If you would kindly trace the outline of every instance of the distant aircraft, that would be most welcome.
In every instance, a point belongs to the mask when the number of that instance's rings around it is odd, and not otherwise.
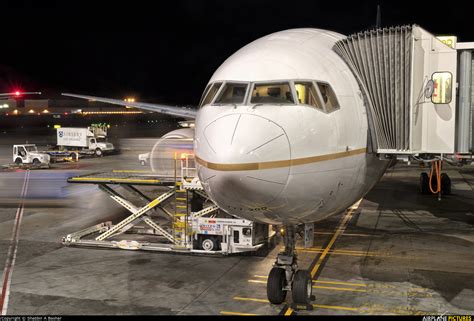
[[[41,92],[26,92],[18,91],[18,90],[13,92],[7,93],[0,93],[0,97],[22,97],[23,95],[38,94],[39,94],[40,96]]]
[[[373,152],[368,152],[370,141],[367,107],[357,79],[343,59],[333,49],[336,42],[347,37],[338,33],[319,29],[294,29],[271,34],[248,44],[230,57],[216,70],[203,93],[198,110],[155,104],[132,102],[84,95],[68,94],[63,95],[144,109],[195,120],[194,137],[194,150],[200,180],[209,197],[222,209],[232,215],[263,223],[285,226],[285,251],[280,253],[269,275],[267,293],[270,302],[276,304],[284,302],[288,290],[292,292],[293,303],[308,304],[312,296],[312,281],[309,271],[296,269],[295,234],[297,225],[316,222],[343,211],[360,199],[377,183],[389,165],[389,160],[381,159]]]

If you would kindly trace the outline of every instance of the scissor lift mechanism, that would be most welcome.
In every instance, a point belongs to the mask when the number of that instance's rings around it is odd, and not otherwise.
[[[68,246],[77,246],[111,248],[115,248],[131,250],[139,250],[204,253],[209,254],[218,254],[223,252],[210,252],[193,248],[192,238],[178,238],[167,230],[149,214],[153,209],[160,208],[173,223],[174,214],[164,208],[164,203],[172,199],[176,192],[183,188],[182,182],[177,182],[174,177],[157,177],[155,173],[140,171],[113,171],[102,173],[95,173],[69,178],[68,183],[97,184],[100,190],[104,191],[116,202],[128,210],[132,214],[114,225],[110,221],[101,223],[96,225],[68,235],[63,238],[62,243]],[[117,240],[116,236],[126,233],[149,234],[163,237],[170,243],[130,240]],[[155,186],[168,187],[169,190],[153,199],[149,198],[135,186]],[[112,187],[113,185],[122,187],[145,203],[146,205],[138,207]],[[216,205],[211,205],[189,215],[191,219],[211,214],[219,209]],[[183,185],[202,197],[207,198],[206,194],[194,184]],[[146,230],[137,225],[143,222],[151,229]]]

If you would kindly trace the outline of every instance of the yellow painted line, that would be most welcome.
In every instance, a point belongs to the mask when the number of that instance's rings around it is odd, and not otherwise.
[[[318,308],[329,309],[340,310],[353,311],[357,311],[360,309],[352,307],[336,306],[327,305],[313,304],[313,307]],[[244,297],[239,297],[237,296],[233,298],[234,300],[245,301],[249,301],[263,303],[270,303],[267,299],[263,299]]]
[[[359,311],[359,308],[344,307],[336,305],[331,305],[317,304],[313,304],[313,307],[321,309],[325,309],[338,310],[352,311],[356,312]]]
[[[361,292],[367,292],[367,290],[358,289],[350,288],[343,288],[337,287],[325,286],[313,285],[313,288],[322,289],[333,290],[340,291],[344,291]]]
[[[359,207],[361,200],[357,201],[346,214],[341,222],[338,227],[336,232],[331,239],[329,243],[322,253],[313,269],[312,269],[311,273],[311,277],[314,278],[315,275],[319,269],[323,261],[339,236],[339,235],[343,233],[347,224],[352,217],[353,212]]]
[[[295,166],[318,162],[332,160],[356,155],[365,153],[368,150],[365,148],[354,149],[354,150],[322,155],[315,156],[295,159],[274,161],[255,163],[224,164],[218,163],[214,163],[206,161],[196,156],[195,157],[196,162],[205,167],[211,169],[221,171],[239,171],[256,170],[277,168]]]
[[[363,292],[367,292],[367,290],[357,289],[352,288],[336,287],[327,286],[313,285],[313,288],[323,289],[334,290],[344,291]],[[267,282],[268,281],[256,280],[248,280],[248,282],[253,283],[259,283],[266,284]],[[312,282],[316,282],[318,281],[314,281]]]
[[[257,316],[257,314],[245,313],[229,311],[220,311],[220,314],[225,315],[231,315],[248,316]]]
[[[177,205],[176,208],[186,209],[187,207],[188,206]]]
[[[345,282],[339,281],[327,281],[315,280],[317,281],[312,281],[316,283],[329,284],[346,285],[354,286],[367,287],[367,285],[366,284],[358,283]]]
[[[176,198],[176,200],[184,201],[188,200],[185,198]]]
[[[70,180],[77,181],[101,181],[120,182],[140,182],[157,183],[161,182],[160,180],[140,179],[134,179],[118,178],[114,178],[94,177],[75,177],[70,179]]]
[[[349,233],[344,233],[343,236],[353,236],[366,237],[370,237],[379,236],[377,235],[365,234]],[[330,235],[334,233],[332,232],[314,232],[314,234]]]
[[[314,283],[331,284],[344,285],[354,286],[367,287],[367,284],[359,283],[346,282],[338,281],[329,281],[317,280],[313,280],[313,284]],[[255,275],[252,277],[268,279],[268,276]],[[263,281],[253,280],[255,283],[264,283]]]
[[[368,257],[391,257],[393,256],[388,254],[384,254],[356,253],[345,252],[333,251],[329,251],[329,254],[334,255],[345,255],[349,256]],[[323,251],[307,250],[299,250],[300,252],[315,253],[320,253]]]
[[[356,312],[359,311],[359,308],[348,307],[340,306],[322,305],[317,304],[313,304],[313,307],[318,308],[328,309],[341,310],[352,311]]]
[[[143,170],[114,170],[111,172],[118,173],[153,173],[148,171]]]
[[[323,261],[327,255],[337,239],[344,231],[348,222],[352,217],[353,212],[358,208],[362,200],[362,199],[351,206],[348,212],[347,212],[338,226],[334,234],[329,243],[320,256],[317,262],[311,272],[311,278],[313,279],[320,267]],[[286,315],[290,315],[294,312],[289,306],[285,314]]]
[[[239,297],[237,296],[232,299],[236,300],[247,301],[251,301],[264,303],[268,303],[270,302],[266,299],[251,298]]]
[[[336,250],[330,250],[333,252],[337,252],[352,253],[367,254],[365,253],[372,254],[381,254],[378,252],[373,252],[362,250],[352,250],[338,249]],[[320,248],[306,248],[298,247],[295,249],[299,250],[316,251],[316,252],[320,251],[324,251],[324,249]]]
[[[350,250],[338,249],[336,250],[332,250],[332,252],[350,253],[359,254],[369,254],[374,255],[383,254],[385,253],[375,252],[366,251],[354,250]]]
[[[284,316],[289,316],[293,313],[293,309],[289,307],[288,308],[287,310],[284,314]]]

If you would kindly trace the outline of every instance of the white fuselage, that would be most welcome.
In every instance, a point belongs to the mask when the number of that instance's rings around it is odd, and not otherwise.
[[[350,70],[340,57],[332,50],[333,44],[344,36],[333,32],[316,29],[295,29],[272,34],[257,40],[246,46],[227,59],[211,78],[210,83],[218,81],[248,82],[295,81],[305,80],[327,82],[333,89],[340,106],[336,111],[326,113],[311,106],[300,104],[250,104],[248,98],[243,104],[208,104],[201,107],[196,117],[194,149],[198,164],[198,174],[202,184],[211,199],[221,208],[233,215],[270,224],[281,224],[313,222],[344,210],[367,193],[380,178],[389,162],[379,160],[375,155],[367,153],[368,124],[366,110],[358,84]]]

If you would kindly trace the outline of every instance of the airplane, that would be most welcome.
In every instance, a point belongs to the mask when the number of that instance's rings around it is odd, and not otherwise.
[[[8,93],[0,93],[0,97],[20,97],[24,95],[36,94],[41,95],[41,92],[22,92],[17,90],[17,91],[12,92]]]
[[[267,297],[272,304],[285,302],[288,291],[292,293],[292,301],[297,304],[308,304],[312,299],[312,280],[308,270],[298,269],[295,249],[297,226],[317,222],[343,211],[365,196],[380,179],[392,160],[379,158],[370,148],[368,108],[357,79],[345,61],[333,49],[336,42],[347,37],[338,33],[321,29],[302,28],[277,32],[253,41],[229,57],[214,73],[205,89],[197,110],[150,103],[128,102],[116,99],[66,93],[62,95],[143,109],[194,120],[194,151],[199,178],[204,189],[212,201],[228,214],[262,223],[284,226],[284,251],[279,253],[269,275],[267,286]]]

